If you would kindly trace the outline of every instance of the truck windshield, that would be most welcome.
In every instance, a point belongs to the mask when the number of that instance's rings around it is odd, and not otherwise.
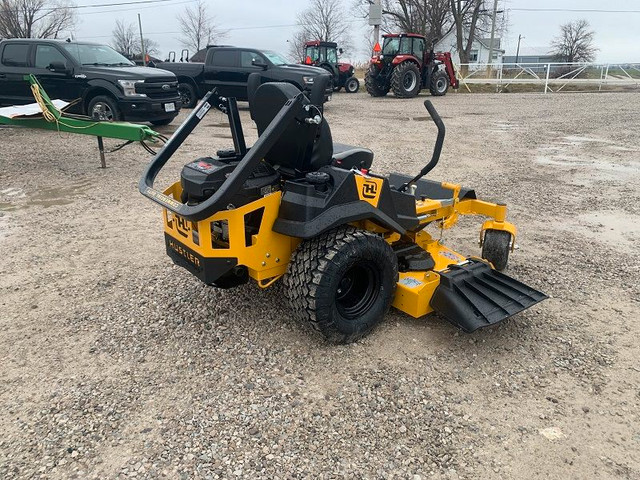
[[[398,53],[400,45],[400,37],[388,37],[384,39],[382,51],[382,55],[395,55]]]
[[[135,64],[125,57],[108,46],[104,45],[78,44],[66,43],[62,47],[77,60],[81,65],[118,66],[131,66]]]
[[[271,51],[263,51],[262,53],[266,56],[271,63],[275,65],[285,65],[289,63],[283,56],[275,52]]]

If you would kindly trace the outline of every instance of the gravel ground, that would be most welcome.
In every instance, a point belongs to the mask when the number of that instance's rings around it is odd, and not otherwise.
[[[483,198],[506,201],[520,234],[508,273],[550,294],[550,299],[493,328],[465,335],[437,316],[416,320],[394,310],[371,336],[352,346],[331,346],[292,319],[278,287],[262,292],[253,284],[229,291],[212,290],[172,264],[164,252],[159,208],[137,193],[137,183],[148,156],[138,145],[108,156],[109,169],[100,170],[94,141],[89,137],[0,128],[0,306],[0,478],[76,478],[80,479],[187,478],[640,478],[639,274],[640,270],[640,94],[631,93],[548,95],[454,95],[433,99],[448,128],[443,158],[430,177],[472,185]],[[336,94],[326,112],[336,141],[367,146],[376,151],[376,171],[414,173],[426,162],[435,134],[420,99],[372,99],[362,94]],[[213,112],[177,155],[164,180],[177,178],[181,164],[231,144],[222,114]],[[478,220],[467,218],[444,238],[459,251],[477,255]],[[256,139],[245,108],[246,134]]]

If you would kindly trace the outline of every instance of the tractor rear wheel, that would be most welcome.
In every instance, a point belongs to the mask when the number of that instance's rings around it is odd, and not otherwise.
[[[444,70],[440,70],[433,73],[430,83],[430,92],[432,96],[442,96],[446,94],[450,85],[450,80],[448,75]]]
[[[367,91],[371,96],[376,97],[381,97],[386,95],[389,91],[389,87],[385,88],[382,88],[377,81],[376,77],[373,76],[370,72],[370,70],[368,70],[365,75],[365,87]]]
[[[391,303],[398,279],[398,268],[396,255],[386,241],[378,235],[351,227],[339,227],[302,243],[294,253],[284,280],[286,294],[295,315],[321,333],[332,343],[349,343],[357,340],[372,331],[377,324],[381,322]]]
[[[411,98],[417,96],[420,90],[421,84],[420,70],[416,64],[410,61],[406,61],[396,67],[392,73],[391,82],[391,87],[396,97],[403,98]]]
[[[507,266],[511,244],[512,237],[509,232],[497,230],[485,230],[481,258],[488,260],[494,267],[497,271],[503,271]]]
[[[348,93],[357,93],[359,89],[360,84],[358,79],[357,78],[352,76],[353,77],[348,78],[345,83],[345,91]]]

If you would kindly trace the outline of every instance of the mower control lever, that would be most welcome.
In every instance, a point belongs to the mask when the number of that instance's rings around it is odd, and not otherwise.
[[[426,100],[424,104],[438,130],[437,138],[432,157],[429,163],[423,168],[419,174],[408,182],[399,187],[397,191],[404,192],[410,185],[414,184],[432,170],[438,163],[444,141],[445,133],[445,127],[441,118],[430,100]]]

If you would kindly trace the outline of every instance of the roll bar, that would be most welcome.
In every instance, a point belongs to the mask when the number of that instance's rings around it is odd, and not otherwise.
[[[406,190],[410,185],[415,183],[432,170],[438,163],[444,141],[445,133],[445,127],[441,118],[430,100],[426,100],[424,104],[433,121],[437,127],[438,133],[432,157],[429,163],[421,170],[419,174],[409,181],[398,188],[398,191],[402,192]]]
[[[139,183],[139,191],[148,198],[187,220],[196,221],[202,220],[218,212],[227,208],[231,198],[248,178],[296,116],[303,112],[304,95],[301,93],[286,102],[253,146],[243,154],[237,152],[239,146],[241,151],[245,140],[239,145],[234,133],[234,143],[236,147],[236,152],[242,155],[241,161],[217,191],[208,199],[197,205],[186,205],[153,188],[154,182],[157,175],[174,153],[192,132],[212,106],[212,97],[217,97],[218,102],[224,102],[228,100],[217,96],[215,90],[207,93],[201,102],[148,165]],[[224,111],[225,107],[222,103],[217,107]],[[227,109],[227,113],[232,121],[232,116]],[[235,106],[235,99],[229,99],[234,101],[230,104]]]

